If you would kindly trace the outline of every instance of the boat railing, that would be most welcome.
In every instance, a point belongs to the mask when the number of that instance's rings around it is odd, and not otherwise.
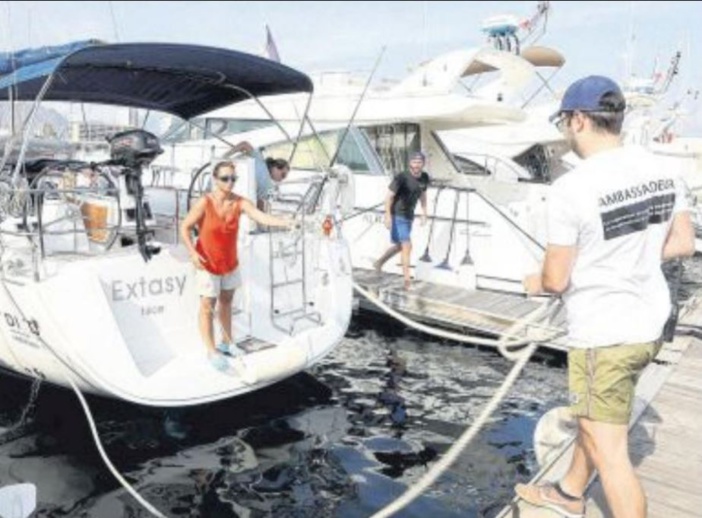
[[[0,237],[3,250],[34,248],[39,259],[57,255],[67,257],[105,254],[118,242],[121,248],[136,244],[139,230],[135,216],[137,199],[126,186],[123,176],[114,166],[76,162],[51,160],[52,167],[46,167],[38,173],[28,173],[20,178],[19,186],[13,185],[8,175],[0,176]],[[144,196],[141,200],[146,222],[147,239],[157,246],[163,243],[179,244],[179,225],[182,218],[182,199],[187,189],[159,187],[159,191],[172,193],[174,210],[170,213],[156,213],[152,211],[150,197]]]
[[[29,186],[10,189],[8,177],[0,179],[0,211],[3,216],[0,226],[0,254],[9,250],[20,251],[30,255],[34,279],[41,278],[40,262],[50,256],[75,256],[98,255],[108,252],[119,239],[120,246],[135,244],[135,223],[124,216],[134,207],[135,197],[126,196],[118,178],[107,169],[91,168],[47,168],[28,182]],[[299,224],[290,232],[268,231],[270,280],[271,319],[275,327],[292,336],[304,320],[322,326],[322,316],[315,308],[309,292],[309,240],[305,234],[311,225],[321,224],[316,216],[320,214],[317,206],[318,194],[324,187],[324,178],[320,176],[307,182],[305,194],[272,192],[269,200],[277,213],[287,213],[295,216]],[[173,210],[169,213],[147,211],[149,237],[155,241],[178,243],[180,223],[184,215],[182,197],[191,194],[189,190],[176,187],[156,187],[157,190],[173,196]],[[171,239],[159,239],[159,232],[165,232]],[[15,263],[3,261],[4,266],[11,267]],[[21,267],[26,267],[28,261],[24,260]]]
[[[88,167],[73,168],[67,167],[46,168],[31,177],[22,177],[17,185],[13,185],[9,177],[5,176],[0,179],[2,195],[0,199],[0,236],[4,249],[21,249],[35,246],[40,258],[57,253],[70,254],[90,254],[102,252],[110,249],[122,229],[121,204],[122,200],[116,180],[107,172]]]
[[[173,210],[162,210],[155,208],[150,209],[156,222],[148,226],[156,232],[158,241],[176,245],[180,243],[180,225],[187,212],[187,204],[183,201],[188,195],[189,189],[173,186],[153,186],[148,186],[148,194],[153,195],[162,195],[168,199],[161,200],[163,204]],[[272,191],[271,196],[266,200],[269,205],[274,205],[277,213],[297,214],[301,212],[311,213],[309,198],[302,194],[291,192],[282,193],[277,191]]]

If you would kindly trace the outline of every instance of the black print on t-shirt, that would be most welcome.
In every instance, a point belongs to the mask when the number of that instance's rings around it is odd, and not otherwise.
[[[675,185],[673,179],[659,179],[643,183],[602,195],[599,199],[599,207],[606,207],[624,202],[659,193],[663,193],[665,191],[674,192]]]
[[[621,206],[616,209],[601,213],[604,235],[604,239],[607,240],[645,230],[650,225],[667,222],[671,217],[675,201],[675,192],[657,195],[637,202]]]

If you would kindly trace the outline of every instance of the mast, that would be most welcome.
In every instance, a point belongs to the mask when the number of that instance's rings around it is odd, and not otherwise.
[[[634,23],[634,1],[630,1],[629,18],[629,34],[627,44],[627,48],[625,56],[625,73],[626,81],[629,81],[633,77],[634,73],[633,65],[634,59],[634,44],[635,40]]]

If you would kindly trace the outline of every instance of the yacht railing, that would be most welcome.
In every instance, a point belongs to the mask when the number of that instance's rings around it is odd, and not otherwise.
[[[95,256],[107,253],[118,243],[118,248],[127,248],[137,243],[136,220],[128,215],[135,210],[136,198],[125,189],[118,174],[113,174],[109,166],[67,161],[54,163],[37,174],[28,182],[26,177],[20,177],[19,187],[14,186],[8,175],[0,176],[0,245],[3,253],[9,250],[22,250],[35,256],[33,276],[38,280],[40,262],[50,256]],[[171,193],[174,201],[167,200],[174,210],[168,213],[152,212],[148,195],[141,200],[147,217],[147,231],[156,246],[161,242],[179,244],[179,225],[182,218],[182,197],[188,190],[174,187],[157,187],[158,191]]]
[[[275,208],[274,212],[292,215],[297,218],[299,231],[286,232],[275,229],[253,229],[252,234],[267,233],[268,241],[270,288],[270,317],[274,327],[290,335],[294,333],[298,323],[305,320],[321,325],[323,320],[319,311],[311,310],[308,289],[308,258],[307,241],[304,230],[312,224],[310,216],[319,213],[320,208],[318,204],[320,193],[324,186],[324,175],[318,175],[298,180],[286,180],[285,187],[306,186],[305,192],[282,192],[278,189],[272,189],[266,200],[268,205]],[[174,237],[176,244],[178,239],[178,225],[181,219],[180,211],[182,204],[180,200],[184,193],[189,200],[206,191],[208,168],[208,162],[190,175],[189,189],[156,185],[160,182],[153,182],[148,192],[157,191],[172,193],[176,200],[175,209],[172,217],[175,228]],[[281,311],[277,307],[281,301],[280,291],[295,285],[300,287],[299,299],[300,303],[295,307]],[[301,262],[300,277],[279,279],[276,276],[276,262],[280,261],[284,264],[294,263]],[[157,218],[169,217],[161,213],[154,213]]]
[[[2,209],[4,216],[0,224],[0,261],[3,265],[3,273],[7,273],[6,266],[17,267],[25,265],[20,256],[28,252],[31,257],[31,275],[39,281],[42,261],[53,255],[72,256],[86,256],[103,254],[110,250],[119,235],[123,234],[120,197],[115,187],[101,188],[80,187],[76,188],[56,188],[49,190],[41,188],[24,188],[11,191],[12,198],[6,200]],[[21,205],[21,214],[11,213],[7,204]],[[14,259],[9,264],[5,260],[9,257]]]

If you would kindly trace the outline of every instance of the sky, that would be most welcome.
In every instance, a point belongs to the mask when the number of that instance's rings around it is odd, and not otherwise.
[[[350,70],[369,73],[384,46],[385,50],[374,77],[400,79],[420,62],[445,52],[482,45],[486,39],[480,28],[483,19],[496,15],[512,14],[520,18],[530,17],[536,11],[537,1],[436,1],[210,2],[204,1],[60,2],[0,1],[0,47],[4,51],[92,38],[113,42],[150,41],[189,43],[225,47],[257,54],[262,53],[265,42],[265,24],[269,26],[283,63],[308,73],[330,70]],[[681,98],[687,90],[701,91],[696,103],[687,96],[690,112],[683,129],[685,134],[702,136],[702,32],[698,27],[702,20],[702,1],[552,1],[546,33],[537,43],[559,49],[566,58],[566,64],[554,78],[554,86],[562,91],[574,79],[591,74],[603,74],[622,82],[628,69],[639,76],[650,76],[657,58],[664,71],[675,51],[683,51],[679,74],[671,91]]]

